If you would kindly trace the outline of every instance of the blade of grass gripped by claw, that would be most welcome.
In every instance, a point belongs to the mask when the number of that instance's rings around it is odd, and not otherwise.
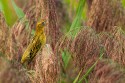
[[[1,10],[3,14],[7,24],[9,24],[7,25],[11,27],[16,21],[17,21],[18,17],[15,11],[11,2],[11,0],[2,0],[0,1],[1,9]]]
[[[73,38],[77,32],[78,32],[80,28],[71,33],[70,31],[71,31],[77,27],[81,26],[80,25],[80,21],[82,17],[83,8],[85,4],[85,1],[87,0],[80,0],[79,3],[76,13],[75,19],[73,21],[70,28],[69,32],[70,36],[71,34]]]
[[[78,83],[82,83],[84,79],[86,82],[87,83],[88,83],[87,79],[86,78],[96,65],[101,58],[102,60],[102,58],[104,54],[104,47],[101,47],[100,50],[100,56],[98,60],[91,66],[85,74],[86,75],[81,76],[83,77],[78,81]]]

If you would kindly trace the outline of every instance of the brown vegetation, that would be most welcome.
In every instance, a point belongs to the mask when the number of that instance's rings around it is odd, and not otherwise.
[[[93,72],[90,76],[89,79],[89,83],[124,83],[125,79],[125,73],[123,67],[122,67],[118,64],[114,62],[111,60],[101,60],[101,62],[100,60],[94,69]]]
[[[115,27],[113,26],[118,26],[123,27],[124,23],[125,24],[124,20],[125,22],[125,18],[124,14],[125,16],[124,10],[121,4],[121,1],[119,0],[104,0],[106,1],[100,0],[93,0],[92,3],[89,13],[88,17],[87,26],[94,28],[95,30],[99,32],[102,31],[110,31]]]
[[[7,61],[4,59],[0,57],[0,82],[5,83],[32,83],[55,83],[60,80],[61,74],[62,72],[68,74],[67,78],[68,82],[72,82],[71,78],[75,78],[80,71],[82,69],[82,73],[80,77],[85,74],[92,65],[99,59],[101,50],[103,47],[103,52],[104,54],[102,58],[95,67],[88,77],[87,77],[90,83],[124,83],[125,79],[124,80],[125,75],[124,71],[125,59],[125,36],[124,31],[121,29],[124,27],[125,21],[124,13],[123,8],[121,5],[120,0],[87,0],[88,2],[88,9],[89,9],[88,13],[87,28],[84,28],[80,30],[74,39],[65,36],[61,37],[63,35],[60,31],[64,22],[62,21],[67,19],[63,19],[63,15],[67,15],[61,11],[58,11],[62,8],[64,7],[60,6],[62,3],[61,2],[57,0],[30,0],[28,5],[24,8],[24,11],[26,15],[26,19],[23,19],[23,21],[19,21],[14,25],[12,29],[8,29],[8,27],[5,23],[3,16],[0,13],[0,55],[6,57]],[[48,23],[48,25],[46,29],[47,41],[50,45],[47,44],[44,49],[39,52],[33,62],[29,65],[28,70],[25,70],[19,62],[22,55],[22,54],[29,43],[30,39],[32,39],[32,35],[31,33],[34,28],[36,25],[35,24],[37,20],[41,19],[42,18],[46,18]],[[64,49],[68,49],[72,54],[72,58],[70,61],[70,65],[67,69],[67,70],[63,68],[63,62],[62,58],[61,53]],[[29,72],[31,68],[35,72],[29,74]],[[8,59],[12,61],[8,63]],[[57,5],[57,3],[60,3],[60,5]],[[97,32],[101,32],[102,33],[97,33]]]
[[[0,72],[0,83],[30,83],[31,82],[25,70],[25,68],[24,70],[20,63],[16,62],[17,61],[13,62],[10,62],[8,61],[4,58],[0,57],[0,62],[1,60],[0,65],[1,65]]]
[[[35,67],[36,73],[35,82],[40,83],[56,83],[58,81],[59,77],[59,67],[58,63],[57,56],[55,56],[52,50],[52,49],[48,43],[43,49],[42,54],[39,54],[39,55],[36,60],[36,64]]]
[[[73,61],[74,59],[74,63],[78,68],[80,72],[81,68],[83,70],[83,74],[85,74],[85,73],[98,59],[100,55],[100,51],[102,48],[102,47],[104,48],[104,52],[102,53],[104,53],[103,58],[106,59],[110,59],[120,64],[120,65],[124,65],[125,61],[125,57],[123,56],[125,52],[123,51],[125,50],[124,37],[125,36],[124,33],[122,33],[121,29],[119,29],[115,31],[113,32],[115,33],[110,33],[106,32],[98,34],[97,33],[96,34],[94,30],[90,28],[88,28],[81,30],[81,31],[76,37],[73,43],[72,44],[72,53],[74,56]]]

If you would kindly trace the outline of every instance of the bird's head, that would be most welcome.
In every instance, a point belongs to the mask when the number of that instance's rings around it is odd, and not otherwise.
[[[37,23],[36,28],[36,33],[42,33],[43,32],[46,25],[46,21],[47,20],[43,19],[41,21]]]

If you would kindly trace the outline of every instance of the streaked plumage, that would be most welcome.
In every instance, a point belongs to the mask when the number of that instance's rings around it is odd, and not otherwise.
[[[46,25],[45,20],[41,20],[41,22],[38,22],[36,28],[35,37],[34,35],[33,39],[28,46],[23,55],[21,61],[22,64],[29,64],[36,55],[39,50],[44,47],[44,46],[46,42],[46,36],[44,32],[44,29]]]

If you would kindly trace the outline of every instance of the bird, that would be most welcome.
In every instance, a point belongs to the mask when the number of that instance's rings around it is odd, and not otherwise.
[[[21,63],[24,64],[29,64],[33,59],[36,55],[38,51],[44,47],[46,43],[46,37],[44,29],[45,29],[46,25],[46,21],[47,20],[43,19],[42,20],[38,22],[37,21],[35,34],[32,40],[24,52],[21,59]]]

